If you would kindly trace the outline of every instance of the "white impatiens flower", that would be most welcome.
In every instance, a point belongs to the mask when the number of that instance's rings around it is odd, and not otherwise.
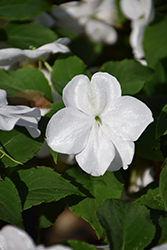
[[[66,29],[76,34],[80,34],[84,32],[95,42],[102,42],[108,44],[114,44],[117,39],[117,31],[111,26],[116,26],[117,19],[118,19],[116,7],[116,0],[82,0],[80,1],[74,1],[62,4],[58,6],[54,7],[51,13],[56,19],[57,25]]]
[[[46,250],[72,250],[72,248],[65,246],[61,245],[57,245],[50,247],[45,247],[42,245],[40,245],[36,246],[30,236],[25,232],[19,228],[16,227],[11,225],[5,225],[0,232],[0,250]]]
[[[167,248],[167,243],[160,245],[153,248],[150,250],[166,250]]]
[[[132,31],[130,35],[130,43],[133,50],[134,57],[136,60],[140,60],[144,58],[145,57],[143,47],[142,45],[144,32],[147,25],[154,19],[154,15],[153,0],[121,0],[120,3],[121,9],[123,13],[127,18],[131,20],[131,25]]]
[[[7,131],[9,131],[13,129],[15,125],[23,126],[26,127],[26,128],[32,137],[36,138],[40,136],[41,132],[38,128],[38,122],[41,118],[40,110],[37,108],[30,108],[26,106],[16,106],[8,105],[7,98],[6,100],[6,95],[7,95],[5,90],[0,89],[0,130]]]
[[[36,49],[30,50],[27,49],[23,50],[16,48],[9,48],[1,49],[0,52],[0,68],[4,68],[4,69],[8,70],[16,63],[21,61],[25,59],[27,59],[30,61],[36,61],[41,59],[42,58],[43,60],[47,60],[49,56],[53,53],[53,54],[58,53],[65,53],[70,52],[69,48],[66,46],[70,41],[70,39],[68,38],[60,38],[52,43],[46,44]]]
[[[47,126],[46,133],[46,139],[48,144],[54,151],[62,153],[75,155],[76,160],[81,168],[86,172],[94,176],[103,175],[108,168],[112,171],[119,170],[122,166],[125,170],[132,161],[134,153],[134,143],[149,124],[153,121],[152,114],[148,107],[142,102],[131,96],[121,96],[121,88],[119,83],[116,78],[106,73],[99,73],[101,72],[93,74],[91,81],[84,75],[80,75],[76,76],[68,83],[64,89],[62,98],[66,107],[57,112],[50,120]]]

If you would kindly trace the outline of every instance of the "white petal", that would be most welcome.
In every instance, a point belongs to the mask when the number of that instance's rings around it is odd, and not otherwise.
[[[103,123],[107,124],[114,134],[119,136],[128,141],[136,141],[149,124],[153,121],[153,119],[151,111],[144,103],[133,97],[129,96],[122,96],[116,100],[113,106],[104,113],[100,117]]]
[[[109,103],[114,99],[121,96],[121,90],[120,85],[116,79],[116,78],[107,73],[102,73],[98,72],[100,73],[96,73],[92,76],[91,83],[87,76],[83,75],[79,75],[74,77],[66,86],[63,91],[63,100],[66,106],[71,107],[73,107],[82,111],[85,113],[90,114],[96,116],[101,114],[108,104]]]
[[[110,172],[111,171],[119,170],[122,166],[125,169],[127,169],[129,164],[131,163],[134,155],[134,143],[132,142],[126,141],[121,138],[122,137],[117,134],[114,134],[110,127],[105,125],[102,125],[102,129],[108,140],[111,140],[114,145],[116,149],[115,159],[114,160],[111,164],[109,168]]]
[[[134,20],[140,18],[144,13],[142,4],[140,0],[121,0],[120,2],[120,6],[123,13],[128,19]],[[145,1],[147,0],[143,0]]]
[[[54,115],[53,115],[48,124],[46,130],[46,140],[49,146],[50,147],[55,151],[60,153],[69,154],[75,154],[81,151],[85,146],[89,137],[94,118],[83,113],[75,109],[71,108],[64,108],[59,111]]]
[[[26,106],[7,106],[0,108],[0,129],[5,131],[9,131],[13,129],[15,125],[23,126],[27,128],[27,129],[31,135],[31,136],[35,138],[40,136],[41,133],[39,129],[38,128],[38,121],[39,121],[41,117],[40,110],[37,108],[30,108]]]
[[[11,48],[4,48],[6,49],[1,49],[0,52],[0,67],[2,68],[6,66],[10,66],[19,61],[25,58],[25,56],[22,50],[21,49]]]
[[[105,135],[101,129],[98,125],[96,121],[95,122],[90,135],[86,146],[83,150],[83,151],[76,155],[76,160],[81,168],[86,172],[94,176],[99,176],[104,174],[115,156],[115,149],[112,143]]]
[[[57,244],[57,245],[45,248],[47,250],[72,250],[72,248],[64,245]]]
[[[29,236],[29,235],[19,228],[16,227],[11,225],[6,225],[8,226],[4,226],[2,230],[0,232],[0,243],[3,245],[0,245],[1,249],[8,250],[35,250],[35,246],[32,240]]]
[[[5,90],[0,89],[0,107],[6,106],[8,103],[6,97],[7,99],[7,94]]]
[[[54,53],[65,53],[70,52],[70,49],[66,46],[63,44],[68,44],[70,41],[70,39],[66,38],[61,38],[57,40],[52,43],[46,44],[40,47],[35,50],[33,50],[34,52],[38,51],[42,52],[43,51],[47,51],[51,53],[51,52]]]
[[[117,40],[117,33],[115,29],[111,26],[100,21],[92,19],[89,19],[85,26],[85,31],[88,36],[95,42],[103,42],[109,44],[114,44]]]

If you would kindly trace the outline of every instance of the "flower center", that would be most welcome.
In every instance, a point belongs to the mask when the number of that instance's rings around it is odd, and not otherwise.
[[[101,120],[99,116],[96,116],[95,119],[98,124],[99,127],[101,124]]]

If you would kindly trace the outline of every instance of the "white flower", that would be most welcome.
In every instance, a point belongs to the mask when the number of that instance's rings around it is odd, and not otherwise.
[[[41,117],[40,110],[37,108],[30,108],[26,106],[16,106],[8,105],[8,103],[6,97],[6,91],[0,89],[0,130],[9,131],[13,129],[15,125],[23,126],[27,129],[31,136],[35,138],[40,136],[41,133],[39,129],[38,128],[38,121],[39,121]]]
[[[120,3],[121,9],[123,13],[127,18],[131,20],[131,25],[132,31],[130,37],[130,43],[133,50],[134,57],[137,61],[145,57],[144,54],[143,46],[142,45],[144,32],[146,27],[154,18],[154,14],[153,1],[151,0],[121,0]]]
[[[55,17],[57,21],[57,25],[77,34],[80,34],[84,32],[95,42],[103,42],[108,44],[112,44],[116,42],[117,38],[117,33],[113,27],[116,23],[117,17],[116,5],[115,0],[86,0],[78,2],[79,1],[74,1],[62,4],[57,7],[53,8],[51,13]]]
[[[167,243],[160,245],[153,248],[150,250],[166,250],[167,248]]]
[[[74,154],[79,165],[84,171],[94,176],[103,175],[108,168],[112,171],[119,170],[122,166],[125,170],[133,159],[134,151],[134,143],[149,124],[153,121],[152,114],[148,107],[143,103],[135,98],[130,96],[121,96],[121,90],[120,85],[116,78],[106,73],[99,73],[101,72],[93,74],[91,81],[84,75],[80,75],[76,76],[68,83],[64,89],[62,98],[66,107],[57,112],[49,121],[46,131],[46,137],[48,145],[55,151],[67,154]]]
[[[29,59],[31,61],[35,61],[41,58],[45,60],[49,57],[51,53],[65,53],[70,52],[69,48],[66,45],[69,43],[70,39],[66,38],[60,38],[52,43],[46,44],[36,49],[30,50],[26,50],[28,49],[23,50],[16,48],[9,48],[1,49],[0,52],[0,68],[4,68],[4,69],[8,70],[16,63],[21,61],[25,59]]]
[[[50,247],[45,247],[42,245],[36,246],[30,236],[25,232],[19,228],[16,227],[11,225],[5,225],[0,232],[0,249],[3,250],[46,250],[73,250],[69,247],[61,245],[57,245]]]

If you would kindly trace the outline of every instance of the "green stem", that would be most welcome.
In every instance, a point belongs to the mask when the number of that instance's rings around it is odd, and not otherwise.
[[[5,156],[14,162],[18,164],[23,165],[23,163],[22,163],[18,161],[17,161],[11,157],[3,151],[0,149],[0,151],[2,154],[0,158],[1,159]]]

